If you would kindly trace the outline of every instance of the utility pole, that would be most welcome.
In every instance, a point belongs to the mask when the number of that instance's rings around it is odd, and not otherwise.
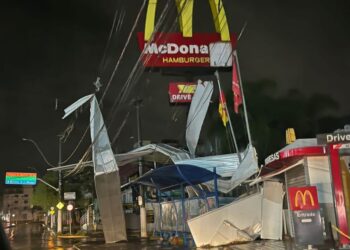
[[[140,194],[138,198],[138,203],[140,207],[140,224],[141,238],[147,238],[147,227],[146,214],[145,203],[143,186],[139,184],[139,192]],[[142,99],[138,99],[136,100],[135,100],[134,104],[136,108],[137,128],[138,147],[141,147],[142,145],[141,125],[140,114],[140,108],[142,101]],[[143,174],[143,167],[142,162],[140,157],[138,162],[139,168],[139,176],[140,178]]]
[[[55,167],[54,165],[49,162],[40,148],[38,144],[34,140],[26,138],[22,138],[22,141],[27,141],[33,144],[45,162],[45,163],[51,167]],[[58,179],[59,179],[58,188],[56,188],[39,178],[37,179],[42,182],[48,186],[52,188],[59,193],[59,198],[60,202],[62,199],[62,179],[61,170],[59,170],[59,174]],[[58,209],[57,224],[57,233],[62,232],[62,213],[61,209]],[[59,138],[59,149],[58,166],[60,166],[62,162],[61,158],[62,152],[61,153],[62,145],[62,139],[60,135]]]
[[[61,233],[62,231],[62,209],[58,209],[57,218],[57,233]],[[59,175],[58,186],[59,200],[61,203],[62,199],[62,174],[60,169],[58,173]],[[59,153],[58,158],[58,166],[61,166],[62,158],[62,140],[61,136],[58,136]]]

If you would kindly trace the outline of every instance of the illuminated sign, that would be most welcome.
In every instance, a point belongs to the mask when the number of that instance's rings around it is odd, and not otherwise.
[[[328,144],[343,143],[350,142],[350,133],[348,132],[338,132],[340,133],[322,134],[318,134],[317,137],[317,143],[322,145],[324,144]]]
[[[36,173],[32,173],[14,172],[6,172],[5,183],[11,185],[11,184],[16,185],[36,185],[37,179],[37,175]]]
[[[64,200],[75,200],[76,198],[76,193],[74,192],[64,192]]]
[[[317,190],[315,186],[311,186],[307,187],[292,187],[288,188],[289,197],[290,205],[291,210],[295,211],[302,210],[315,210],[319,209],[319,206],[317,194]]]
[[[175,2],[177,9],[178,15],[177,15],[180,33],[155,33],[157,10],[158,0],[149,0],[147,8],[144,32],[138,34],[138,39],[139,47],[143,53],[143,63],[145,67],[228,67],[232,66],[232,50],[236,45],[236,38],[230,34],[229,27],[223,2],[223,0],[208,0],[216,33],[201,33],[193,34],[193,22],[194,0],[176,0]],[[202,18],[207,19],[209,15],[205,14]]]
[[[187,103],[191,102],[192,98],[193,95],[196,89],[197,85],[193,83],[185,82],[176,82],[178,83],[173,82],[171,83],[169,83],[169,89],[168,94],[169,92],[170,103]]]
[[[216,32],[220,35],[220,41],[230,41],[230,34],[227,20],[225,10],[223,3],[223,0],[208,0],[209,5],[211,10],[213,20]],[[176,0],[175,2],[177,7],[178,15],[178,21],[180,28],[183,37],[192,37],[193,32],[192,31],[193,12],[194,6],[194,0]],[[145,27],[144,40],[148,41],[152,38],[155,28],[156,9],[158,0],[149,0],[148,3],[145,23]],[[207,18],[206,14],[203,18]]]
[[[64,207],[64,203],[60,202],[55,206],[60,210]]]
[[[143,53],[142,59],[145,67],[209,67],[214,64],[210,62],[211,53],[217,54],[219,49],[222,55],[228,56],[225,66],[232,66],[232,57],[230,56],[232,52],[232,44],[235,45],[236,41],[235,37],[232,36],[230,42],[221,42],[219,33],[196,33],[190,38],[183,37],[181,33],[156,33],[151,41],[144,41],[144,33],[140,32],[137,35],[139,48]]]

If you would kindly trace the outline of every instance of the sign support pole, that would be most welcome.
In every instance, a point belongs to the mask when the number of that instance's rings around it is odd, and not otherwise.
[[[336,144],[332,144],[328,145],[329,155],[332,176],[333,186],[333,191],[335,202],[334,201],[336,213],[338,226],[340,230],[346,234],[348,234],[348,226],[346,214],[345,201],[345,195],[344,197],[342,178],[340,164],[339,154],[339,150]],[[341,245],[346,245],[350,244],[350,240],[341,234],[339,234],[339,241]]]
[[[227,114],[228,120],[229,125],[233,141],[235,149],[236,149],[237,155],[240,163],[242,162],[242,158],[240,154],[238,146],[235,135],[232,124],[230,116],[229,111],[227,108],[227,106],[225,103],[225,109]],[[221,93],[221,86],[220,82],[219,73],[217,69],[215,72],[215,77],[217,78],[217,82],[219,90],[219,93]]]
[[[57,233],[61,233],[62,231],[62,210],[60,209],[58,210],[57,219]],[[62,197],[62,174],[60,169],[59,171],[59,180],[58,186],[59,200],[61,203]],[[59,153],[58,166],[62,165],[61,164],[62,148],[62,144],[61,137],[58,137],[59,147]]]

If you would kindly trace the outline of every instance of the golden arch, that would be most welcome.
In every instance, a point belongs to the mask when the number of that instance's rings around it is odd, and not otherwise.
[[[223,0],[208,0],[210,5],[211,10],[215,26],[216,32],[220,33],[221,41],[230,41],[230,34],[229,30],[226,16],[222,1]],[[179,19],[180,29],[184,37],[192,37],[192,26],[193,6],[194,0],[175,0],[179,15]],[[148,3],[146,18],[144,38],[146,42],[151,38],[154,28],[156,10],[157,0],[149,0]]]
[[[315,206],[315,203],[312,195],[310,191],[308,190],[307,190],[303,192],[299,190],[298,190],[294,198],[294,205],[295,207],[299,207],[299,203],[297,198],[299,197],[297,196],[300,196],[302,201],[303,206],[307,205],[306,204],[306,197],[308,194],[311,204],[311,206]]]

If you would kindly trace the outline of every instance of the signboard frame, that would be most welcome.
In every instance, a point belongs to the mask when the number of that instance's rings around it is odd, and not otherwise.
[[[289,206],[292,213],[293,222],[296,242],[300,245],[319,245],[323,244],[323,228],[320,211],[320,208],[318,200],[317,187],[315,186],[306,186],[302,187],[288,187],[288,194]]]

